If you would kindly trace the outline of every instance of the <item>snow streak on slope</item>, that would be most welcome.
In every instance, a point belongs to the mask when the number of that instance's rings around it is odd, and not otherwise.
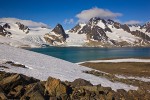
[[[87,34],[83,34],[71,33],[67,32],[69,33],[67,33],[69,36],[66,41],[66,45],[69,46],[83,46],[87,40],[86,35]]]
[[[126,41],[131,44],[135,44],[133,43],[140,38],[136,37],[130,33],[127,32],[122,29],[117,29],[112,26],[113,25],[108,25],[108,27],[112,30],[112,34],[111,32],[106,32],[106,34],[110,39],[115,40],[119,42],[124,41]]]
[[[97,60],[85,61],[86,62],[98,63],[102,62],[109,63],[107,62],[113,63],[126,62],[150,62],[150,59],[142,59],[130,58],[127,58],[123,59],[118,59],[104,60]],[[76,64],[81,64],[85,62],[80,62]]]
[[[0,45],[0,60],[3,60],[16,62],[24,65],[28,67],[30,69],[22,68],[17,68],[13,67],[9,69],[4,69],[4,71],[10,72],[21,73],[25,75],[34,77],[41,80],[45,80],[50,76],[61,79],[63,81],[67,80],[68,81],[73,81],[78,78],[81,78],[89,81],[93,84],[95,85],[100,84],[103,86],[110,87],[114,90],[119,89],[123,89],[127,90],[127,91],[131,89],[135,90],[138,88],[133,86],[120,83],[114,83],[110,81],[105,78],[97,77],[96,76],[84,73],[82,72],[87,70],[88,71],[93,69],[88,68],[78,65],[72,63],[59,59],[49,56],[25,50],[8,46],[1,44]]]

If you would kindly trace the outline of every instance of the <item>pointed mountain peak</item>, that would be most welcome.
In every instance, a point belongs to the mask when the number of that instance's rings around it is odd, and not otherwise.
[[[9,24],[7,23],[3,25],[3,28],[6,28],[10,29],[11,28]]]
[[[94,17],[90,19],[89,22],[93,22],[96,23],[100,21],[103,21],[101,22],[105,23],[107,22],[103,19],[99,17]]]
[[[51,31],[57,34],[65,34],[65,32],[61,24],[57,24],[53,30]]]
[[[64,39],[65,38],[67,37],[67,36],[61,24],[57,24],[53,30],[51,31],[54,32],[55,34],[62,35]]]

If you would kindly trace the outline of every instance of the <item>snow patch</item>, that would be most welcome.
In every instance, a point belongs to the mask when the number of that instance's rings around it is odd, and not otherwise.
[[[132,58],[128,58],[126,59],[118,59],[104,60],[94,60],[82,62],[77,63],[77,64],[81,64],[87,62],[98,63],[102,62],[109,63],[107,62],[113,63],[126,62],[150,62],[150,59],[140,59]]]
[[[148,78],[142,77],[138,77],[128,76],[116,75],[114,75],[118,78],[125,79],[133,79],[146,82],[150,82],[150,77]]]
[[[99,77],[92,75],[84,73],[82,72],[85,71],[90,71],[94,69],[92,69],[75,64],[59,59],[49,56],[33,52],[13,47],[0,44],[0,60],[5,60],[10,61],[17,62],[29,67],[31,69],[19,68],[15,68],[15,67],[8,69],[3,70],[7,72],[21,73],[25,75],[29,76],[42,80],[46,80],[49,76],[61,79],[63,81],[73,81],[76,79],[81,78],[91,82],[94,85],[101,84],[101,85],[106,87],[110,87],[114,90],[120,89],[124,89],[127,91],[131,89],[132,90],[136,90],[139,88],[137,87],[117,82],[114,83],[105,78]]]

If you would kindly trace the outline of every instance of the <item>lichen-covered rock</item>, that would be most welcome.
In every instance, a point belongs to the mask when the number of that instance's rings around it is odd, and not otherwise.
[[[20,85],[24,85],[22,86],[32,83],[39,81],[35,79],[31,77],[31,78],[24,75],[19,74],[15,74],[13,75],[12,75],[8,77],[7,77],[0,81],[0,86],[5,90],[3,91],[8,91],[13,89],[17,86]]]
[[[60,81],[59,79],[54,79],[56,78],[49,77],[47,80],[47,81],[45,85],[45,87],[48,92],[50,96],[59,96],[63,94],[67,94],[67,86]]]
[[[10,97],[14,97],[12,98],[18,99],[22,97],[25,91],[24,87],[21,85],[19,85],[13,89],[9,92],[7,96]]]
[[[27,89],[25,93],[21,98],[21,100],[24,100],[28,98],[28,99],[33,100],[45,100],[45,98],[49,98],[46,94],[45,96],[44,90],[45,92],[45,89],[43,85],[39,82],[38,83],[32,84],[32,87]]]
[[[7,100],[7,98],[2,88],[0,86],[0,100]]]
[[[83,79],[79,79],[81,78],[75,80],[70,84],[75,87],[82,86],[92,86],[92,84],[90,82]]]

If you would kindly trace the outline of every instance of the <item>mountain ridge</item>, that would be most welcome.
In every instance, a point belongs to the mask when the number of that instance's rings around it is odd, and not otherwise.
[[[98,17],[94,17],[89,20],[89,22],[85,23],[78,23],[76,26],[69,30],[64,30],[63,26],[61,24],[57,24],[55,28],[51,29],[46,26],[45,27],[42,25],[47,25],[42,23],[32,22],[32,24],[37,27],[32,27],[26,26],[32,21],[23,20],[21,22],[19,18],[16,23],[13,19],[11,22],[12,19],[6,20],[5,18],[4,22],[1,18],[0,23],[0,43],[2,43],[17,47],[40,47],[48,45],[51,46],[66,46],[95,47],[149,47],[150,45],[150,23],[148,22],[143,25],[132,25],[122,24],[109,19],[107,20],[102,19]]]

